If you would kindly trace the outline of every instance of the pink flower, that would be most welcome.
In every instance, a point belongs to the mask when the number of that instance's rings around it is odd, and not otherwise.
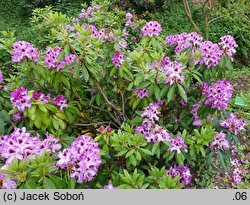
[[[142,36],[147,36],[151,37],[155,36],[159,36],[161,31],[162,31],[161,25],[158,22],[154,21],[149,21],[151,22],[147,22],[145,26],[142,29]]]
[[[125,60],[124,59],[124,55],[121,53],[117,53],[113,55],[112,58],[112,62],[115,66],[119,68],[119,66],[120,68]]]
[[[183,138],[179,135],[177,137],[173,138],[171,138],[171,145],[168,149],[168,151],[173,152],[173,151],[177,151],[178,155],[181,151],[182,148],[186,153],[187,151],[187,145],[185,143]]]
[[[223,132],[218,133],[216,134],[218,135],[214,136],[214,141],[210,143],[210,148],[213,149],[213,148],[217,149],[226,150],[230,148],[229,142],[227,141],[226,136]]]
[[[203,83],[203,95],[207,96],[206,97],[204,104],[209,105],[214,109],[223,110],[224,110],[227,108],[229,101],[232,96],[233,87],[232,86],[229,81],[224,80],[220,80],[213,84],[214,85],[209,86],[205,83]]]
[[[222,55],[222,52],[219,47],[218,44],[213,43],[210,41],[206,41],[202,43],[201,44],[199,50],[201,53],[201,60],[198,61],[199,64],[205,64],[208,68],[215,67],[218,65]]]
[[[244,125],[245,127],[246,123],[244,120],[240,119],[233,113],[231,113],[226,120],[220,120],[219,123],[222,127],[226,128],[230,131],[234,132],[235,136],[236,135],[242,130],[244,130]]]
[[[225,35],[227,36],[223,36],[219,39],[221,39],[221,42],[219,44],[224,52],[229,56],[231,60],[233,60],[233,56],[236,52],[236,49],[238,46],[236,43],[235,39],[230,35]]]
[[[25,41],[18,41],[13,44],[13,49],[11,53],[12,55],[12,61],[15,62],[20,62],[24,59],[26,58],[32,60],[37,61],[39,56],[39,54],[36,48],[31,44]]]

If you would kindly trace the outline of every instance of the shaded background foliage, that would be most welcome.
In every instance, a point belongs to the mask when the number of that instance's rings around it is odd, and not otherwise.
[[[248,0],[214,0],[211,14],[209,30],[209,40],[217,42],[221,36],[230,34],[235,37],[239,46],[237,53],[237,61],[240,67],[245,66],[249,67],[250,49],[250,4]],[[11,29],[16,31],[17,38],[25,40],[36,39],[34,33],[31,29],[29,19],[32,15],[32,11],[36,8],[41,8],[48,5],[53,6],[54,10],[64,13],[70,16],[80,12],[83,4],[90,4],[91,0],[9,0],[11,1],[0,0],[0,18],[2,19],[0,23],[0,30],[4,30]],[[192,26],[186,16],[182,0],[113,0],[113,7],[117,7],[137,14],[140,18],[153,19],[159,21],[164,29],[165,34],[169,34],[185,32],[189,32],[193,30]],[[201,0],[191,0],[189,1],[192,17],[194,21],[200,29],[202,34],[205,34],[204,27],[204,17],[202,8],[205,1]],[[96,0],[97,3],[102,4],[104,1]],[[0,53],[0,61],[3,54]]]

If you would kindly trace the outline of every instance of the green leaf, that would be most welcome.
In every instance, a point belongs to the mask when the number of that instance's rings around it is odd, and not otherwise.
[[[220,163],[224,170],[227,170],[227,168],[224,157],[221,151],[219,149],[218,154],[218,158]]]
[[[74,178],[69,178],[68,183],[68,189],[75,189],[76,181]]]
[[[185,91],[183,87],[179,84],[178,83],[178,87],[179,93],[182,98],[186,103],[187,101],[187,96]]]
[[[59,111],[60,110],[56,107],[50,104],[44,104],[45,107],[51,111],[54,112],[54,113]]]
[[[137,162],[136,163],[136,159],[134,155],[131,155],[129,158],[130,161],[133,166],[136,166]]]
[[[240,96],[236,96],[235,99],[234,104],[240,106],[245,106],[245,102]]]
[[[180,154],[176,153],[175,157],[176,155],[176,160],[179,165],[184,165],[184,157],[182,153],[178,153]]]
[[[49,175],[49,177],[53,183],[56,187],[58,189],[60,189],[67,188],[67,184],[64,180],[59,177],[55,175]]]
[[[209,113],[210,113],[211,109],[211,107],[207,105],[203,105],[198,109],[198,113],[201,118],[202,119],[206,118]]]
[[[29,110],[28,108],[28,112],[27,110],[29,118],[34,121],[36,117],[35,113],[36,111],[36,107],[34,104]]]
[[[89,74],[88,70],[84,67],[83,66],[82,71],[83,78],[87,83],[89,80]]]
[[[9,114],[6,110],[2,110],[1,112],[0,110],[0,118],[4,120],[6,122],[10,122],[10,118]]]
[[[173,99],[175,91],[175,86],[172,86],[169,91],[167,95],[167,101],[169,102]]]
[[[60,62],[63,58],[65,54],[64,50],[61,52],[60,53],[58,56],[57,61]]]
[[[48,111],[44,105],[45,104],[39,104],[38,106],[41,111],[45,113],[49,112]]]
[[[39,189],[40,187],[38,184],[33,181],[30,180],[28,181],[24,184],[24,188],[27,189]]]
[[[127,152],[127,150],[123,150],[121,151],[115,155],[117,156],[117,157],[125,155]]]
[[[56,189],[56,186],[54,184],[49,178],[45,177],[43,181],[43,188],[46,189]]]
[[[154,94],[157,100],[160,100],[161,96],[160,98],[160,89],[158,85],[156,83],[154,86]]]
[[[67,43],[64,48],[64,52],[65,54],[69,54],[69,45]]]
[[[126,158],[130,157],[135,151],[136,150],[131,150],[126,154]]]
[[[141,151],[146,155],[151,156],[152,154],[152,152],[150,150],[142,148],[140,148],[140,152]]]
[[[152,148],[152,154],[156,154],[157,150],[158,152],[159,146],[159,142],[155,142]]]
[[[61,78],[63,83],[66,87],[66,88],[70,88],[71,87],[70,84],[69,79],[65,76],[63,74]]]
[[[139,161],[141,161],[142,158],[140,152],[138,151],[136,151],[135,154],[136,159]]]

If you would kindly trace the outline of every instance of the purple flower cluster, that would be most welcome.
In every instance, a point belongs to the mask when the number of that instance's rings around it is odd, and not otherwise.
[[[176,45],[175,51],[176,53],[180,53],[182,51],[187,48],[192,48],[193,51],[195,51],[197,46],[199,46],[202,42],[202,38],[197,32],[194,32],[190,33],[184,33],[180,34],[170,35],[166,37],[166,44],[170,46],[174,46]]]
[[[38,91],[34,91],[32,95],[33,96],[29,96],[28,90],[25,88],[21,87],[16,89],[10,94],[10,99],[13,106],[13,107],[18,109],[18,113],[16,113],[13,115],[13,119],[15,122],[22,119],[23,117],[23,113],[26,108],[31,108],[32,106],[32,102],[41,102],[45,104],[51,103],[52,101],[52,104],[59,107],[61,111],[62,110],[68,107],[66,99],[65,100],[64,96],[56,96],[52,99],[51,100],[50,94],[46,95]]]
[[[183,82],[184,80],[184,76],[181,76],[182,69],[183,69],[181,64],[176,61],[172,62],[171,62],[165,66],[164,65],[163,71],[166,76],[166,80],[163,82],[166,84],[171,84],[169,85],[177,84],[179,80],[180,81]]]
[[[75,32],[75,30],[72,26],[68,24],[66,27],[67,32],[70,33]]]
[[[143,99],[145,97],[149,97],[149,90],[145,88],[143,89],[137,89],[136,88],[135,93],[138,98]]]
[[[136,127],[135,130],[136,133],[139,133],[146,138],[147,142],[155,142],[166,141],[170,142],[171,140],[171,138],[167,131],[162,127],[155,123],[158,121],[159,117],[158,118],[159,113],[160,115],[159,106],[163,103],[160,101],[156,103],[150,103],[148,107],[146,107],[144,111],[140,116],[145,118],[142,123],[142,125]]]
[[[47,135],[46,139],[42,140],[40,140],[39,135],[32,137],[31,134],[26,132],[26,128],[24,126],[22,129],[16,128],[13,133],[11,133],[8,137],[7,135],[3,136],[0,137],[0,154],[2,158],[2,159],[6,159],[6,163],[8,164],[12,163],[13,159],[16,158],[20,160],[26,160],[30,157],[34,157],[35,155],[39,155],[40,157],[43,152],[49,152],[54,153],[58,150],[61,149],[61,145],[56,143],[60,142],[58,141],[60,140],[53,137],[54,136]]]
[[[236,135],[242,130],[244,130],[244,125],[245,127],[246,123],[244,120],[240,119],[233,113],[231,113],[225,121],[221,120],[219,123],[222,127],[226,128],[230,131],[234,132],[235,136]]]
[[[91,31],[91,35],[95,38],[99,38],[97,39],[102,40],[105,42],[110,41],[115,41],[115,37],[113,33],[112,32],[108,33],[110,32],[107,32],[107,30],[103,28],[98,31],[98,29],[93,25],[86,25],[82,28],[85,30],[89,30]]]
[[[233,87],[232,86],[229,81],[224,80],[220,80],[213,84],[214,85],[209,86],[205,83],[203,83],[203,95],[207,96],[206,97],[206,99],[204,103],[207,105],[210,105],[213,109],[224,110],[227,108],[229,101],[232,96]]]
[[[208,68],[212,67],[216,67],[218,65],[222,55],[222,52],[219,47],[218,44],[214,43],[213,43],[210,41],[203,41],[205,42],[201,43],[199,50],[200,53],[201,51],[201,59],[197,62],[200,64],[205,64]]]
[[[18,41],[13,44],[13,49],[11,53],[12,55],[12,61],[15,62],[20,62],[24,59],[26,58],[32,60],[37,61],[39,56],[39,54],[36,48],[31,44],[25,41]]]
[[[63,111],[63,109],[68,107],[67,102],[64,96],[57,96],[55,97],[54,98],[52,104],[59,107],[61,111],[62,109]]]
[[[223,132],[220,132],[219,134],[218,132],[216,136],[214,136],[214,142],[213,140],[210,144],[210,148],[213,149],[213,148],[218,149],[225,150],[230,148],[229,142],[227,141],[226,136]]]
[[[231,60],[233,60],[233,56],[236,52],[236,49],[238,46],[236,43],[235,39],[230,35],[225,35],[227,36],[223,36],[220,38],[221,42],[219,44],[224,52],[229,56]]]
[[[133,20],[133,15],[132,14],[128,12],[127,14],[126,12],[126,21],[125,26],[128,27],[132,28],[133,24],[132,18]]]
[[[198,112],[199,108],[203,105],[203,101],[199,101],[198,103],[194,104],[193,104],[191,112],[193,115],[194,116],[194,120],[192,124],[195,126],[202,126],[202,121],[199,117]]]
[[[177,166],[179,167],[173,166],[175,167],[171,167],[167,170],[167,174],[172,176],[173,177],[180,176],[178,183],[185,185],[186,185],[190,184],[192,179],[192,175],[188,166]]]
[[[58,71],[63,68],[67,65],[73,63],[76,57],[74,54],[68,54],[63,57],[64,58],[59,61],[58,62],[58,57],[63,50],[63,48],[57,46],[53,48],[48,48],[47,53],[46,51],[45,63],[48,69],[54,68]]]
[[[104,189],[117,189],[117,187],[113,186],[112,182],[110,180],[107,186],[106,184],[104,187]]]
[[[40,92],[36,90],[35,90],[32,95],[32,100],[35,101],[41,102],[45,104],[48,104],[50,100],[50,94],[47,95],[47,96]]]
[[[4,79],[1,69],[0,72],[0,85],[4,80]]]
[[[243,172],[238,168],[235,168],[233,171],[233,177],[232,175],[233,183],[234,185],[238,185],[242,180],[243,176]]]
[[[82,9],[80,15],[80,19],[84,21],[89,20],[87,21],[92,21],[92,20],[94,16],[94,12],[100,10],[100,6],[96,5],[95,4],[92,8],[91,6],[86,9],[88,10]]]
[[[120,67],[121,67],[124,61],[125,61],[123,53],[117,53],[113,55],[112,58],[112,62],[115,66],[119,68]]]
[[[17,188],[16,181],[12,179],[1,173],[0,174],[0,181],[2,181],[2,189],[15,189]]]
[[[26,108],[30,108],[32,107],[31,102],[32,98],[29,96],[28,95],[28,90],[25,88],[21,87],[16,89],[10,94],[10,99],[12,103],[14,108],[17,108],[19,112],[24,112],[25,108],[28,107]]]
[[[99,165],[101,164],[100,150],[98,146],[98,143],[94,142],[91,137],[83,135],[81,135],[73,142],[69,148],[65,149],[57,155],[61,159],[59,159],[56,164],[59,167],[63,169],[70,169],[71,172],[70,177],[73,178],[77,178],[77,182],[79,183],[83,183],[83,181],[91,181],[97,173]]]
[[[173,152],[173,151],[177,151],[178,154],[181,153],[181,149],[183,149],[186,153],[187,151],[187,145],[185,143],[183,138],[179,135],[177,137],[173,138],[172,137],[170,141],[171,143],[171,144],[169,148],[168,147],[168,151]]]
[[[0,71],[0,84],[3,83],[4,79],[1,69]],[[8,89],[8,87],[6,86],[0,86],[0,90],[2,90],[7,91]]]
[[[142,29],[142,34],[140,35],[144,36],[148,36],[151,37],[155,36],[159,36],[161,31],[162,31],[162,27],[161,26],[158,22],[154,21],[149,21],[151,22],[147,22],[145,26]]]
[[[98,131],[103,134],[110,134],[113,130],[110,126],[109,124],[106,128],[102,125],[102,126],[98,128]]]
[[[93,25],[86,25],[82,28],[85,30],[88,30],[92,32],[92,36],[95,37],[99,37],[99,32],[97,28]]]

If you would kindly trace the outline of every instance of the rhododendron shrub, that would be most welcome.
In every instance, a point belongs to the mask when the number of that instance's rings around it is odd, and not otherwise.
[[[132,13],[123,13],[123,22],[109,23],[100,17],[108,10],[105,6],[94,5],[83,10],[75,19],[66,18],[50,10],[45,19],[41,14],[40,19],[44,19],[44,24],[58,15],[61,21],[60,26],[51,33],[51,45],[40,47],[25,41],[15,41],[8,50],[14,66],[17,70],[17,75],[7,80],[0,71],[0,90],[1,102],[0,113],[4,126],[0,125],[1,130],[0,147],[1,179],[4,188],[103,188],[107,189],[124,188],[197,188],[195,177],[201,163],[204,168],[219,163],[226,171],[237,152],[238,140],[237,136],[247,123],[236,113],[227,112],[228,105],[233,96],[233,86],[225,78],[225,74],[231,72],[233,59],[237,48],[237,43],[232,36],[222,36],[220,42],[205,41],[197,32],[175,34],[163,37],[160,22],[138,20]],[[244,171],[238,164],[229,179],[235,187],[244,177]],[[107,19],[111,16],[108,12]]]

